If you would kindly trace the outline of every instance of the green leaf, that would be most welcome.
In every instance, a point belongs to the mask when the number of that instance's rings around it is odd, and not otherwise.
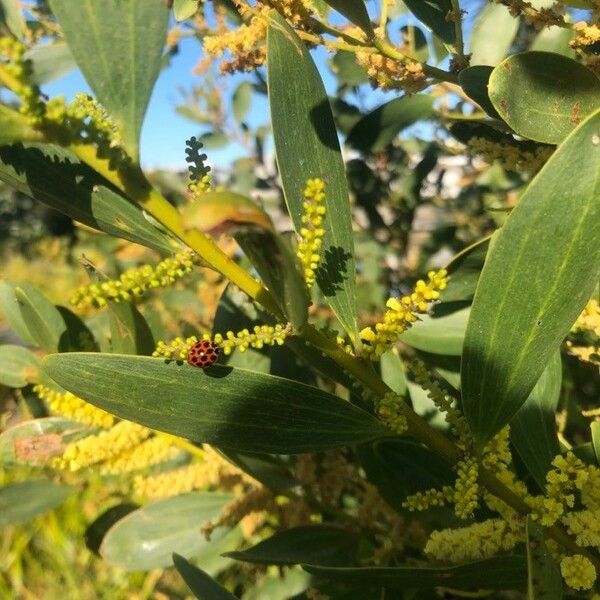
[[[451,0],[404,0],[404,3],[412,13],[438,37],[447,44],[455,44],[455,34],[454,23],[450,21],[446,18],[448,13],[452,11],[452,5]]]
[[[448,284],[442,295],[442,302],[453,302],[470,300],[474,296],[478,280],[485,261],[489,246],[490,238],[488,237],[479,241],[464,249],[451,260],[447,267],[449,278]]]
[[[0,179],[19,191],[55,209],[84,224],[112,235],[142,244],[161,252],[172,252],[172,243],[169,237],[146,219],[142,210],[113,189],[103,178],[65,149],[50,145],[18,145],[0,147]]]
[[[132,302],[109,302],[109,321],[110,327],[112,352],[118,354],[151,355],[156,346],[154,338],[149,326],[144,317]]]
[[[137,160],[141,127],[153,87],[160,71],[162,54],[167,32],[168,12],[167,3],[159,1],[141,2],[137,0],[106,0],[100,3],[80,0],[49,0],[50,8],[61,26],[65,38],[84,76],[100,102],[121,127],[124,145],[133,158]]]
[[[198,136],[198,140],[202,143],[205,149],[211,150],[215,150],[223,148],[229,144],[229,139],[226,133],[220,130],[216,130],[203,133]]]
[[[29,124],[25,116],[1,104],[0,105],[0,145],[4,145],[24,141],[41,141],[43,137],[40,132],[32,128]]]
[[[427,119],[433,115],[433,97],[423,94],[415,94],[415,95],[396,98],[386,103],[364,116],[351,130],[345,142],[361,152],[378,152],[383,150],[392,143],[400,131],[420,120]]]
[[[53,483],[47,480],[31,480],[0,487],[0,529],[16,524],[29,521],[37,516],[49,511],[62,503],[73,491],[70,487]]]
[[[181,495],[152,503],[130,513],[109,529],[100,546],[100,554],[104,559],[129,571],[139,571],[170,566],[172,552],[177,552],[189,558],[201,552],[211,543],[201,531],[202,524],[217,518],[225,506],[235,499],[232,495],[213,492],[200,492]],[[218,529],[213,533],[212,544],[225,533],[226,529]]]
[[[229,592],[202,570],[190,563],[177,553],[174,553],[172,557],[174,566],[177,570],[189,588],[199,600],[236,600],[238,599]]]
[[[413,25],[402,26],[400,30],[402,37],[410,50],[410,55],[419,61],[425,63],[429,60],[429,49],[427,39],[423,31],[419,28]]]
[[[253,94],[253,85],[247,81],[243,81],[236,89],[233,94],[232,101],[232,108],[233,114],[237,122],[241,124],[247,115],[251,105]]]
[[[317,275],[317,282],[327,301],[352,340],[358,339],[354,255],[351,213],[344,167],[330,106],[319,74],[304,44],[283,18],[277,15],[269,26],[267,46],[269,94],[276,155],[286,201],[296,232],[302,228],[304,189],[308,178],[322,178],[326,184],[326,199],[325,234],[320,252],[322,259]]]
[[[244,600],[288,600],[291,598],[303,597],[302,593],[311,585],[311,576],[299,567],[290,567],[283,570],[283,573],[269,573],[257,582],[255,586],[244,593]]]
[[[62,453],[65,445],[89,433],[90,428],[75,421],[61,417],[45,417],[22,422],[8,429],[0,434],[0,465],[22,465],[47,466],[49,458]]]
[[[478,442],[481,446],[507,423],[525,401],[548,363],[591,295],[600,275],[600,246],[597,242],[597,226],[600,221],[600,139],[600,112],[596,112],[577,128],[562,144],[530,184],[500,231],[495,234],[477,287],[465,338],[462,363],[462,398],[464,413]],[[585,177],[574,177],[573,173],[585,173]]]
[[[548,551],[545,542],[543,528],[529,517],[527,517],[526,525],[528,578],[527,595],[528,600],[561,600],[563,596],[562,589],[562,579],[559,566]]]
[[[27,349],[20,346],[7,344],[8,345],[0,345],[0,385],[3,385],[14,388],[21,388],[31,383],[38,383],[39,381],[41,363],[37,356]]]
[[[491,101],[502,118],[518,135],[540,142],[558,144],[591,113],[600,106],[600,81],[595,74],[578,62],[557,54],[542,52],[526,52],[511,56],[497,66],[490,77],[488,90]]]
[[[368,76],[366,71],[357,64],[355,54],[341,50],[336,52],[330,62],[331,69],[338,79],[338,85],[357,86],[368,82]],[[338,99],[333,99],[332,102]]]
[[[242,561],[258,564],[290,565],[304,563],[331,566],[337,566],[346,565],[355,561],[355,555],[359,539],[356,534],[331,525],[309,525],[297,527],[276,533],[272,536],[247,549],[240,551],[228,552],[226,556]]]
[[[375,36],[372,24],[363,0],[325,0],[326,3],[348,19],[350,21],[362,29],[369,36]]]
[[[525,402],[510,422],[510,434],[511,440],[523,462],[541,489],[545,489],[546,479],[546,474],[551,467],[551,462],[560,451],[560,447],[556,433],[556,412],[560,396],[562,377],[562,365],[560,352],[556,352],[551,358],[546,368]]]
[[[461,355],[467,322],[469,318],[469,308],[466,308],[435,318],[426,314],[410,328],[401,335],[399,339],[417,349],[430,353],[456,356]]]
[[[408,393],[407,381],[402,361],[399,355],[393,350],[388,350],[381,357],[380,363],[381,375],[383,381],[397,394],[405,397]]]
[[[47,352],[56,352],[60,349],[67,350],[66,325],[58,309],[42,294],[32,286],[22,287],[15,285],[15,293],[23,319],[28,328],[31,337],[35,340],[36,344]]]
[[[150,358],[92,353],[69,353],[47,356],[44,362],[45,371],[60,385],[90,402],[124,418],[192,440],[241,451],[283,453],[298,453],[353,444],[382,436],[389,432],[367,413],[332,395],[313,387],[269,375],[227,367],[215,366],[204,370],[187,365]]]
[[[471,50],[471,65],[490,65],[494,66],[505,57],[511,46],[519,26],[519,19],[511,15],[508,8],[500,4],[487,4],[478,15],[472,30],[470,52]]]
[[[51,44],[39,44],[35,46],[25,54],[25,58],[31,61],[32,67],[32,81],[39,85],[45,84],[60,78],[67,74],[77,67],[75,60],[67,44],[63,42],[59,42]]]
[[[174,0],[173,5],[173,10],[176,21],[183,21],[191,17],[195,14],[198,9],[199,0]]]
[[[470,67],[462,70],[458,76],[460,84],[466,94],[483,108],[487,114],[493,118],[501,119],[500,115],[496,111],[489,97],[488,90],[489,79],[494,69],[490,66],[481,65]],[[490,6],[502,6],[500,5],[487,5]]]
[[[238,243],[255,267],[264,283],[273,294],[288,320],[299,330],[307,323],[308,314],[309,298],[303,276],[299,264],[286,241],[279,235],[268,232],[255,232],[249,231],[239,233],[235,236]]]
[[[576,51],[570,47],[569,43],[575,36],[573,29],[556,26],[552,26],[541,30],[536,36],[529,48],[530,51],[539,51],[556,53],[572,59],[576,58]]]
[[[22,8],[20,0],[0,0],[0,21],[5,22],[8,28],[13,35],[18,38],[22,38],[25,34],[26,26]]]
[[[309,573],[330,579],[341,580],[349,584],[359,584],[376,583],[386,587],[404,589],[410,588],[425,589],[441,586],[445,588],[466,589],[492,589],[497,590],[521,588],[527,579],[524,557],[509,555],[448,567],[435,567],[411,565],[396,567],[352,567],[340,568],[309,565],[302,565]]]
[[[15,284],[7,281],[0,281],[0,311],[10,328],[28,345],[35,346],[36,342],[30,333],[28,328],[23,318],[15,292]]]
[[[591,435],[593,450],[596,458],[596,462],[600,465],[600,422],[596,421],[593,421],[590,426],[591,431]]]

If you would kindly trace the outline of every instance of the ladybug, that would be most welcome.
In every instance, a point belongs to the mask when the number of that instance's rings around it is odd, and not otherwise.
[[[187,356],[187,361],[190,365],[201,368],[205,368],[213,364],[217,360],[219,353],[219,348],[209,340],[200,340],[193,345],[189,350]]]

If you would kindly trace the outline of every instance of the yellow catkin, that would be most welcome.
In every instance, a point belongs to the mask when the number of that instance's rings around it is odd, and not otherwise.
[[[110,280],[79,287],[71,298],[71,304],[79,308],[86,306],[92,306],[98,308],[106,306],[108,301],[120,302],[127,301],[140,296],[151,289],[168,286],[192,272],[194,265],[199,263],[197,255],[190,250],[184,250],[173,257],[163,260],[155,267],[147,265],[125,271],[118,280]]]
[[[442,489],[438,489],[434,488],[413,494],[407,497],[403,503],[402,506],[412,512],[417,511],[423,511],[433,507],[440,507],[453,502],[454,500],[454,488],[445,485]]]
[[[468,457],[460,461],[456,466],[457,474],[457,478],[454,489],[455,514],[460,518],[467,519],[472,517],[474,511],[478,505],[479,488],[478,483],[478,463],[472,458]]]
[[[308,287],[312,287],[316,280],[316,272],[322,258],[319,253],[325,233],[323,222],[326,213],[325,202],[325,185],[322,179],[316,178],[308,180],[304,192],[303,213],[301,219],[303,225],[299,232],[300,236],[297,253],[303,268],[305,281]]]
[[[171,443],[171,441],[161,436],[155,436],[144,441],[140,444],[103,463],[100,468],[101,474],[112,475],[127,473],[159,464],[166,461],[174,459],[181,453],[181,449]]]
[[[402,62],[370,51],[358,51],[356,54],[357,63],[366,70],[373,87],[377,87],[383,89],[400,89],[409,94],[417,92],[427,86],[427,79],[422,66],[419,62],[411,61]]]
[[[600,42],[600,25],[588,24],[585,22],[579,22],[573,25],[573,30],[576,35],[573,40],[569,41],[572,48],[585,50],[587,47],[592,46]]]
[[[436,272],[432,271],[428,273],[428,281],[421,280],[417,281],[413,292],[409,295],[399,298],[390,298],[386,304],[388,309],[384,315],[384,320],[373,327],[367,327],[360,332],[360,336],[364,343],[363,352],[373,360],[377,360],[384,352],[391,348],[401,334],[409,328],[418,318],[417,314],[423,314],[427,311],[429,304],[439,299],[440,293],[447,285],[447,271],[443,269]]]
[[[405,433],[408,428],[407,417],[403,414],[407,408],[402,397],[393,392],[389,392],[381,399],[377,401],[377,414],[382,421],[395,433],[399,435]]]
[[[107,412],[89,403],[69,392],[62,393],[40,384],[33,387],[33,389],[40,399],[46,402],[51,413],[71,419],[87,425],[107,429],[113,426],[116,420],[114,416]]]
[[[87,437],[67,445],[62,455],[53,459],[52,467],[74,471],[112,459],[136,446],[151,435],[151,430],[138,424],[127,421],[121,421],[110,429],[99,434]]]
[[[491,141],[481,137],[472,137],[468,143],[468,148],[471,153],[478,155],[490,164],[496,161],[504,168],[520,172],[535,173],[544,165],[556,149],[552,146],[539,146],[530,150],[514,145]]]

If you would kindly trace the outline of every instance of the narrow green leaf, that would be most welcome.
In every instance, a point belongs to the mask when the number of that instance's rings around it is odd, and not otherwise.
[[[138,157],[139,137],[143,120],[153,87],[160,70],[163,49],[167,33],[168,11],[167,3],[160,1],[141,2],[137,0],[105,0],[100,3],[89,0],[49,0],[50,7],[60,24],[66,40],[84,76],[100,102],[121,127],[124,145],[136,161]]]
[[[184,558],[175,552],[172,557],[173,563],[175,567],[189,588],[199,600],[236,600],[238,599],[220,585],[205,572],[189,562]]]
[[[330,62],[331,68],[338,80],[338,85],[357,86],[368,82],[368,75],[366,71],[356,63],[356,54],[347,51],[339,50],[333,57]],[[342,100],[337,98],[331,100],[332,104],[337,100]]]
[[[583,123],[565,140],[531,183],[501,230],[494,235],[477,288],[465,337],[462,365],[462,393],[463,409],[478,443],[482,445],[507,423],[525,401],[548,363],[591,295],[600,275],[600,246],[597,242],[597,227],[600,220],[600,138],[600,112],[596,112]],[[585,177],[572,177],[577,172],[585,173]]]
[[[466,308],[435,318],[426,314],[417,322],[399,337],[402,341],[419,350],[436,354],[461,356],[465,333],[469,316],[470,308]]]
[[[559,143],[571,132],[591,113],[600,106],[600,81],[595,74],[580,63],[560,55],[546,52],[527,52],[511,56],[497,66],[490,77],[488,90],[490,98],[496,110],[518,135],[535,141],[553,144]]]
[[[0,105],[0,145],[13,144],[11,143],[26,141],[39,141],[43,140],[43,136],[29,125],[25,116],[1,104]]]
[[[220,130],[214,130],[203,133],[198,136],[198,139],[203,145],[207,150],[215,150],[223,148],[228,145],[229,139],[226,133]]]
[[[542,490],[545,489],[546,475],[551,466],[551,462],[560,451],[560,447],[556,433],[556,421],[555,417],[560,395],[562,376],[562,365],[560,352],[556,352],[551,358],[546,368],[525,402],[510,422],[510,434],[511,440],[525,465]]]
[[[505,57],[511,46],[519,26],[519,19],[512,16],[506,6],[499,4],[488,4],[480,12],[472,29],[470,50],[471,54],[470,65],[490,65],[494,66]]]
[[[0,529],[16,524],[29,521],[39,515],[51,510],[62,503],[74,491],[70,487],[53,483],[47,480],[31,480],[0,487]]]
[[[173,10],[176,21],[183,21],[191,17],[195,14],[198,9],[199,0],[174,0],[173,5]]]
[[[59,311],[45,296],[32,286],[22,287],[15,285],[15,293],[23,319],[31,336],[35,340],[36,344],[47,352],[56,352],[60,349],[67,350],[66,325]]]
[[[450,567],[435,567],[411,565],[396,567],[352,567],[340,568],[309,565],[302,565],[309,573],[331,579],[340,580],[350,584],[359,584],[376,583],[386,587],[405,589],[409,588],[426,589],[438,586],[449,588],[473,590],[480,589],[508,590],[523,587],[526,581],[526,569],[524,557],[508,555]]]
[[[529,517],[526,522],[528,578],[527,595],[528,600],[561,600],[563,596],[562,587],[562,579],[559,566],[548,551],[545,542],[543,528]]]
[[[502,119],[494,107],[489,97],[488,90],[489,79],[493,70],[492,66],[481,65],[464,68],[458,75],[460,84],[466,94],[480,105],[484,109],[487,114],[493,118]],[[490,6],[502,6],[500,5],[487,5]]]
[[[101,177],[67,150],[57,146],[47,145],[17,145],[0,147],[0,179],[19,191],[55,209],[84,224],[112,235],[142,244],[161,252],[172,252],[172,245],[169,237],[146,219],[142,210],[116,191]]]
[[[433,115],[433,97],[423,94],[415,94],[415,95],[396,98],[382,105],[363,117],[351,130],[345,142],[361,152],[378,152],[384,150],[396,137],[400,131],[420,120],[427,119]]]
[[[94,521],[88,526],[85,532],[85,541],[86,547],[99,556],[100,547],[103,539],[110,528],[116,524],[126,516],[139,508],[139,505],[131,502],[124,502],[113,506],[106,510],[96,517]]]
[[[438,37],[447,44],[455,44],[455,34],[454,23],[447,19],[448,13],[452,11],[452,5],[451,0],[404,0],[404,3],[412,13]]]
[[[449,275],[449,281],[445,290],[443,291],[442,302],[453,302],[471,300],[474,295],[479,277],[484,264],[489,247],[490,238],[488,237],[477,242],[466,248],[454,257],[447,266],[447,270]]]
[[[247,115],[251,105],[253,93],[253,86],[249,81],[244,81],[238,86],[233,94],[232,101],[232,108],[234,117],[238,123],[242,123]]]
[[[372,24],[363,0],[325,0],[326,3],[348,19],[350,21],[362,29],[369,36],[375,36]]]
[[[77,67],[75,60],[67,44],[63,42],[59,42],[51,44],[39,44],[35,46],[25,54],[25,58],[31,61],[32,67],[32,81],[39,85],[45,84],[60,78],[67,74]]]
[[[336,566],[347,565],[354,562],[359,539],[356,534],[331,525],[311,525],[297,527],[277,533],[253,546],[242,551],[227,552],[226,556],[242,561],[258,564],[274,565],[288,565],[305,563],[328,566]]]
[[[596,458],[596,462],[600,465],[600,422],[596,421],[593,421],[590,426],[591,431],[591,435],[593,450]]]
[[[214,366],[209,369],[202,369],[152,358],[92,353],[68,353],[47,356],[44,362],[45,371],[60,385],[90,402],[124,418],[192,440],[241,451],[291,454],[352,444],[386,435],[387,429],[367,413],[344,401],[319,389],[269,375],[227,367]]]
[[[3,385],[14,388],[22,388],[29,384],[39,382],[41,363],[37,356],[27,349],[20,346],[7,344],[8,345],[0,345],[0,385]]]
[[[4,21],[11,32],[16,38],[22,38],[25,32],[26,26],[22,6],[20,0],[0,0],[0,21]]]
[[[23,318],[15,292],[15,284],[7,281],[0,281],[0,311],[8,325],[19,337],[22,341],[31,346],[35,346],[36,342],[30,333],[28,328]]]
[[[354,254],[351,213],[344,167],[331,110],[325,90],[317,69],[304,44],[284,20],[278,15],[269,26],[267,48],[269,93],[273,131],[277,160],[287,205],[297,232],[304,226],[301,220],[303,213],[303,191],[309,178],[322,178],[326,184],[326,198],[325,235],[321,251],[322,262],[317,274],[317,282],[327,301],[352,339],[357,339],[357,319]]]
[[[408,392],[407,382],[402,360],[398,354],[390,349],[381,356],[380,365],[382,380],[396,393],[402,396],[406,396]]]
[[[151,355],[156,346],[151,330],[143,315],[139,311],[133,303],[129,302],[109,302],[109,322],[110,326],[112,351],[118,354]]]
[[[139,571],[170,566],[172,552],[177,552],[189,558],[199,553],[211,543],[201,531],[202,525],[218,517],[225,506],[234,499],[233,495],[213,492],[199,492],[176,496],[147,505],[128,514],[109,529],[100,546],[100,554],[104,559],[129,571]],[[219,529],[213,533],[213,543],[225,534],[226,529]]]
[[[90,428],[75,421],[58,417],[45,417],[22,422],[8,429],[0,434],[0,465],[22,465],[47,466],[49,458],[62,453],[66,444],[76,440],[90,432]]]

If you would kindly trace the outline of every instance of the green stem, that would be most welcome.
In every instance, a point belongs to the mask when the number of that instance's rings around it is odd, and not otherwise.
[[[462,12],[460,8],[459,0],[451,0],[452,10],[452,19],[454,24],[455,38],[455,50],[458,58],[458,62],[461,67],[465,66],[464,41],[463,42],[462,19]]]

